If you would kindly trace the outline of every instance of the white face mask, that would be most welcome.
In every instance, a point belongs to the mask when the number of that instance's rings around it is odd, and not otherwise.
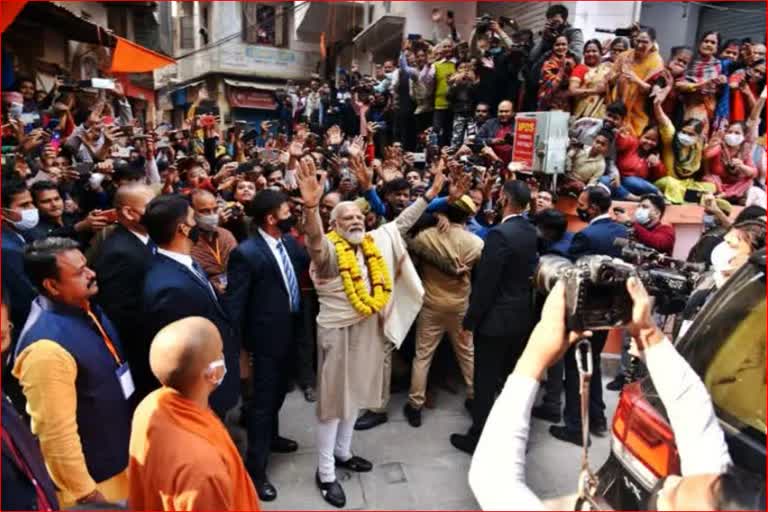
[[[197,214],[196,219],[197,224],[203,231],[215,231],[218,226],[219,222],[219,218],[218,214],[201,215]]]
[[[37,208],[28,209],[20,210],[21,218],[20,220],[15,222],[9,220],[17,230],[24,231],[32,229],[38,225],[39,219],[39,212]]]
[[[216,360],[210,363],[206,369],[206,373],[213,373],[217,368],[221,367],[223,368],[223,372],[220,378],[215,381],[215,384],[217,387],[221,385],[225,377],[227,372],[226,363],[224,359]]]
[[[679,143],[684,146],[689,146],[693,145],[696,141],[696,139],[692,136],[686,133],[680,132],[677,137]]]
[[[737,133],[729,133],[725,135],[724,140],[727,145],[731,147],[735,147],[741,145],[744,140],[744,135]]]
[[[648,209],[643,207],[638,207],[635,211],[634,215],[637,222],[642,225],[647,225],[650,221],[650,213]]]

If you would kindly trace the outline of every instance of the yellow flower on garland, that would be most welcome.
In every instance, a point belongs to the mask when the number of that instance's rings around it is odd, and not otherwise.
[[[382,310],[388,302],[391,295],[392,285],[390,277],[383,258],[370,235],[365,236],[361,245],[369,276],[372,294],[368,290],[362,279],[362,275],[354,249],[351,244],[336,232],[332,231],[327,235],[335,248],[339,270],[346,296],[356,311],[365,316],[369,316]]]

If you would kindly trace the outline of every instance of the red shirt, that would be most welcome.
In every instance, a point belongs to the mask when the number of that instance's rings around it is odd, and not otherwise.
[[[620,133],[616,139],[617,158],[616,163],[622,177],[639,177],[651,181],[655,181],[667,175],[667,171],[659,155],[659,163],[654,166],[649,166],[647,159],[641,156],[638,151],[640,143],[640,139],[633,135]]]
[[[668,255],[672,255],[675,242],[675,233],[674,228],[670,225],[659,223],[649,229],[640,224],[635,221],[634,228],[635,236],[638,242]]]

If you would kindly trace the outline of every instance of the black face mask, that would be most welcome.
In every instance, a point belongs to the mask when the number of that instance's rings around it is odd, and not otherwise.
[[[196,244],[199,238],[200,232],[199,228],[196,224],[195,226],[191,227],[187,235],[190,241],[194,244]]]
[[[576,210],[577,214],[581,221],[588,222],[590,221],[590,215],[588,210],[586,209],[577,208]]]
[[[290,216],[290,217],[283,219],[278,220],[277,226],[280,231],[285,234],[290,232],[292,228],[296,225],[296,219],[294,216]]]

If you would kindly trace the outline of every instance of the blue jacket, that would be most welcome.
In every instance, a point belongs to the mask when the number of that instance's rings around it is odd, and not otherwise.
[[[75,383],[77,399],[76,421],[88,472],[96,482],[102,482],[123,471],[128,466],[128,450],[132,413],[131,400],[125,398],[116,372],[118,365],[100,333],[83,310],[54,302],[42,296],[38,296],[33,303],[29,319],[19,339],[16,355],[40,340],[53,340],[71,354],[77,364],[77,375]],[[113,343],[121,361],[126,361],[116,329],[98,306],[92,304],[91,308]]]
[[[267,357],[283,358],[293,348],[298,337],[302,335],[303,322],[297,320],[301,314],[291,312],[289,294],[278,263],[269,246],[258,232],[239,245],[230,255],[227,278],[227,290],[225,302],[228,313],[236,321],[235,328],[239,333],[245,349]],[[305,249],[298,244],[290,235],[285,235],[282,240],[290,258],[297,278],[306,271],[309,265],[309,257]]]
[[[2,449],[2,502],[2,510],[36,510],[38,506],[36,491],[37,486],[41,489],[54,510],[58,509],[56,489],[49,475],[37,441],[24,421],[14,408],[9,398],[3,393],[2,400],[2,428],[3,432]],[[22,467],[6,441],[7,434],[19,459],[28,467],[31,478],[27,475],[27,469]]]
[[[32,284],[24,272],[24,250],[26,242],[18,233],[3,223],[2,230],[2,284],[3,294],[7,293],[10,300],[10,312],[11,322],[15,325],[13,340],[18,339],[18,333],[23,326],[29,313],[31,303],[37,294]]]
[[[574,236],[569,250],[570,258],[574,261],[582,256],[591,255],[605,255],[617,258],[621,256],[621,248],[615,245],[616,238],[627,238],[628,234],[627,228],[622,224],[616,222],[609,218],[604,218],[594,221]]]
[[[566,231],[561,239],[553,243],[546,244],[540,248],[540,253],[548,255],[554,255],[569,258],[570,256],[570,248],[575,234]]]
[[[171,323],[190,316],[198,316],[208,319],[217,327],[222,338],[227,372],[221,385],[211,394],[209,402],[213,410],[221,416],[237,404],[239,396],[239,359],[240,343],[228,317],[208,283],[195,275],[189,268],[174,260],[159,253],[154,256],[145,278],[142,296],[143,297],[146,347],[150,346],[152,340],[159,330]]]

